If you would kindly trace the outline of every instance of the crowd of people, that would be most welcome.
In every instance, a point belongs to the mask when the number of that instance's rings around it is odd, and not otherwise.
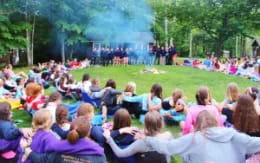
[[[113,48],[104,48],[106,47],[98,48],[93,48],[91,55],[90,62],[89,63],[93,65],[101,65],[105,66],[112,65],[131,65],[135,64],[156,65],[169,65],[190,66],[201,69],[212,71],[222,72],[226,74],[239,76],[251,79],[253,81],[260,82],[260,59],[247,57],[238,58],[222,57],[224,58],[213,57],[207,56],[205,59],[201,60],[195,58],[189,59],[185,59],[184,62],[177,62],[178,53],[174,46],[168,48],[157,46],[159,47],[152,47],[148,46],[147,48],[119,48],[121,47]]]
[[[250,79],[256,82],[260,82],[260,59],[254,58],[245,57],[241,58],[231,58],[227,57],[223,59],[220,59],[216,57],[205,57],[207,58],[202,61],[201,61],[197,59],[187,59],[182,63],[177,63],[177,65],[191,66],[195,68],[203,69],[209,71],[213,71],[220,72],[231,75],[239,76]]]
[[[157,47],[148,46],[146,47],[138,47],[132,48],[134,47],[125,48],[121,47],[111,48],[107,47],[97,48],[93,48],[91,55],[91,61],[93,65],[99,64],[104,66],[111,65],[115,65],[142,64],[149,65],[158,64],[163,65],[170,64],[174,64],[174,60],[177,56],[177,51],[175,47],[174,46],[170,46],[169,48],[159,46]]]
[[[185,163],[226,163],[259,162],[260,142],[260,93],[258,87],[250,87],[241,91],[236,83],[227,84],[226,97],[221,102],[217,102],[211,95],[209,88],[205,85],[199,88],[195,95],[196,102],[189,101],[182,89],[175,89],[169,98],[163,98],[163,86],[159,84],[153,84],[148,92],[140,95],[136,94],[137,85],[129,80],[124,90],[118,90],[116,80],[110,78],[104,86],[100,86],[100,80],[93,78],[88,74],[84,74],[81,81],[76,81],[69,72],[82,67],[88,66],[89,60],[81,62],[74,60],[65,64],[56,63],[52,61],[32,67],[28,75],[22,72],[14,73],[11,65],[6,66],[0,73],[0,162],[52,163],[57,162],[83,162],[104,163],[108,161],[124,163],[155,163],[159,162],[166,163],[170,162],[172,156],[181,156]],[[18,128],[12,118],[12,110],[15,108],[27,111],[32,117],[32,128]],[[180,138],[173,138],[172,133],[163,131],[164,124],[171,126],[176,125],[181,128]],[[143,128],[132,125],[132,119],[137,119],[143,124]],[[75,104],[65,104],[63,99],[74,99]],[[48,96],[43,91],[48,88],[53,92]],[[107,121],[107,117],[113,117],[113,122]]]

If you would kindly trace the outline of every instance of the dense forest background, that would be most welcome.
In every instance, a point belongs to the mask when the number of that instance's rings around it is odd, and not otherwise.
[[[93,41],[98,41],[105,45],[109,45],[110,42],[117,41],[129,41],[138,39],[135,33],[142,32],[148,33],[149,38],[147,42],[152,40],[155,45],[168,46],[174,44],[177,48],[179,55],[183,57],[204,57],[208,52],[221,56],[224,49],[230,52],[234,56],[238,56],[251,55],[251,41],[260,37],[260,0],[97,0],[0,0],[0,56],[5,56],[10,54],[12,49],[19,49],[20,55],[20,60],[24,63],[30,65],[45,61],[50,59],[63,60],[74,57],[84,57],[90,53]]]

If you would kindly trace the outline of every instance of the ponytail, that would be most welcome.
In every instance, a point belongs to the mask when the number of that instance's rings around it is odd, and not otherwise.
[[[75,144],[79,139],[80,138],[79,134],[76,129],[71,130],[68,134],[67,139],[71,144]]]
[[[84,138],[89,136],[90,130],[90,124],[87,118],[83,116],[82,116],[80,117],[79,117],[73,120],[70,127],[70,131],[67,137],[67,141],[71,144],[73,144],[77,143],[79,139]]]
[[[206,100],[209,96],[209,92],[207,87],[200,87],[198,91],[197,92],[195,98],[196,96],[196,100],[198,105],[202,105],[206,106],[207,105]]]

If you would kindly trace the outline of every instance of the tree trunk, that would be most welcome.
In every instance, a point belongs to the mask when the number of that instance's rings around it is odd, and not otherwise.
[[[31,55],[32,57],[31,46],[31,33],[29,29],[26,29],[26,46],[27,56],[27,60],[28,66],[31,66],[33,63],[32,59]],[[26,12],[25,16],[26,22],[29,22],[30,20],[30,18],[28,14]]]
[[[65,43],[64,38],[62,38],[61,43],[61,56],[62,62],[64,65],[65,61]]]
[[[192,30],[190,33],[190,37],[189,50],[189,58],[192,58],[193,57],[192,48],[192,40],[193,42]]]
[[[216,53],[216,57],[221,57],[223,53],[223,40],[220,38],[217,39]]]
[[[35,16],[34,14],[33,21],[32,29],[31,34],[31,53],[32,65],[34,62],[34,43],[35,29]]]
[[[243,51],[241,51],[243,55],[244,58],[246,55],[246,39],[243,35],[242,37],[242,48],[241,46],[242,50]]]

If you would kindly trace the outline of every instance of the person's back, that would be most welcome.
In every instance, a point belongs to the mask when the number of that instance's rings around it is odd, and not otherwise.
[[[28,158],[32,161],[34,162],[41,163],[66,163],[70,162],[85,163],[91,163],[89,162],[98,163],[105,163],[107,162],[105,156],[91,155],[67,155],[61,154],[54,152],[42,154],[34,153],[36,152],[31,152]]]
[[[223,122],[219,113],[216,107],[212,105],[205,105],[207,106],[200,105],[196,105],[189,108],[186,118],[184,126],[182,133],[184,134],[188,134],[188,133],[192,132],[194,124],[195,126],[196,124],[196,120],[199,113],[205,110],[211,112],[217,119],[220,126],[224,125],[223,124]]]
[[[149,137],[146,139],[148,144],[152,146],[156,151],[163,154],[175,156],[176,155],[182,156],[186,163],[204,163],[208,162],[213,163],[244,163],[247,155],[256,153],[260,151],[260,139],[256,137],[251,137],[245,134],[237,132],[234,128],[229,128],[217,127],[218,125],[217,119],[211,113],[207,111],[202,111],[197,118],[197,123],[195,127],[195,132],[174,140],[167,141],[152,137]]]

